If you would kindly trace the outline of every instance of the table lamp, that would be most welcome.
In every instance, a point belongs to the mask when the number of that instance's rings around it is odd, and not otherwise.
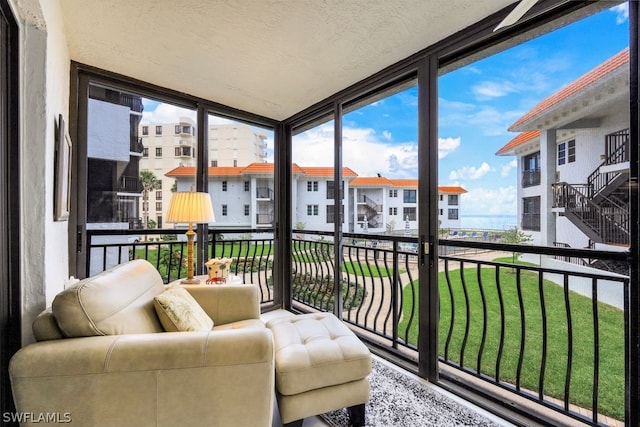
[[[214,222],[215,220],[210,194],[202,192],[194,192],[192,188],[190,192],[178,192],[174,193],[169,204],[166,221],[172,223],[188,223],[188,229],[186,233],[187,239],[187,278],[182,281],[183,284],[196,284],[200,281],[194,278],[193,247],[195,233],[192,226],[193,223],[205,223]]]

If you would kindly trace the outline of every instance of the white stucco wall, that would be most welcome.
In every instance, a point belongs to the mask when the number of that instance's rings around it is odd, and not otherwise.
[[[19,24],[20,38],[20,116],[21,236],[22,326],[23,344],[32,341],[31,323],[36,315],[50,303],[54,295],[61,290],[68,279],[68,222],[53,222],[53,177],[55,122],[59,113],[68,118],[70,57],[58,0],[9,0]]]

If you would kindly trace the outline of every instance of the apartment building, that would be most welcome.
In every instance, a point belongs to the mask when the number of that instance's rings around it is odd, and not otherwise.
[[[612,250],[628,250],[630,242],[629,217],[629,50],[625,49],[543,100],[514,123],[509,130],[521,132],[495,154],[502,156],[518,156],[518,214],[519,228],[531,235],[534,244],[578,248],[590,248]]]
[[[142,197],[140,211],[147,217],[156,223],[157,228],[165,228],[173,226],[163,222],[172,192],[176,190],[175,181],[167,177],[166,173],[178,167],[195,167],[197,155],[196,132],[196,123],[188,117],[181,117],[176,122],[157,124],[141,123],[139,131],[144,149],[140,165],[141,172],[148,169],[158,181],[158,185]],[[267,155],[266,134],[250,126],[240,123],[208,125],[208,143],[209,159],[212,167],[231,167],[264,161]]]
[[[417,229],[418,214],[417,179],[391,179],[384,177],[360,177],[350,168],[344,166],[342,173],[341,194],[348,196],[342,205],[343,232],[390,232],[406,230],[408,222],[410,229]],[[248,227],[253,228],[272,227],[274,216],[274,186],[273,175],[274,165],[270,163],[252,163],[245,167],[208,167],[209,188],[216,218],[216,228]],[[333,231],[336,217],[334,205],[336,186],[334,180],[334,171],[332,167],[305,167],[294,164],[292,168],[293,185],[292,204],[293,228],[323,231]],[[442,228],[460,228],[460,195],[467,191],[461,187],[439,187],[439,215]],[[195,167],[180,166],[165,174],[168,179],[175,180],[178,191],[188,191],[195,172]]]

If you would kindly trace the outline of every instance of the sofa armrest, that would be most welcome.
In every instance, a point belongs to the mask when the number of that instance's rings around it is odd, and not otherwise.
[[[209,316],[213,319],[215,325],[221,325],[249,319],[260,319],[260,289],[255,285],[186,285],[185,287]]]
[[[226,426],[231,425],[270,425],[273,405],[274,367],[272,335],[268,329],[242,329],[227,331],[162,333],[78,338],[48,341],[31,344],[17,352],[11,360],[9,369],[16,408],[19,413],[57,413],[80,425],[128,425],[147,426],[202,425]],[[251,402],[252,411],[246,411],[246,402]]]

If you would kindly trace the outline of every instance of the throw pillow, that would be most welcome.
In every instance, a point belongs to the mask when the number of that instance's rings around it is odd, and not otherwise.
[[[183,288],[179,285],[172,285],[163,292],[154,298],[154,307],[161,323],[167,332],[186,331],[209,331],[213,328],[214,322],[206,313],[188,291]]]

